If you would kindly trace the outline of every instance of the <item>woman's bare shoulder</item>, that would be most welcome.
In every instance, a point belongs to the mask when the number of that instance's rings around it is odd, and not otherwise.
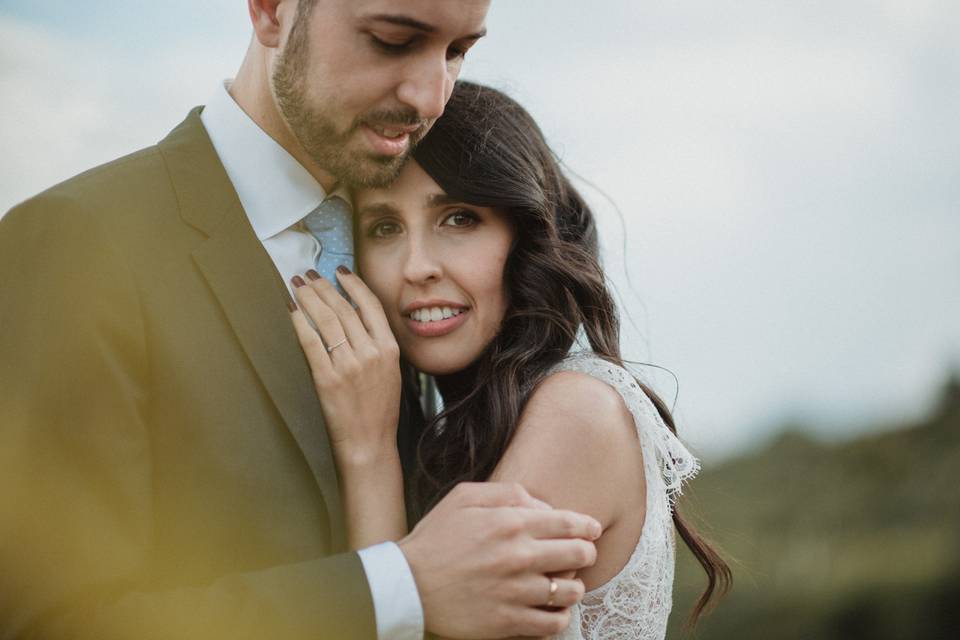
[[[521,417],[516,435],[494,474],[494,478],[520,482],[534,495],[558,508],[574,509],[597,517],[605,527],[616,519],[621,504],[613,488],[620,486],[636,486],[638,472],[642,474],[642,461],[635,423],[621,396],[613,387],[590,375],[574,371],[560,371],[548,376],[533,392]]]
[[[562,428],[569,438],[587,438],[599,448],[637,439],[634,420],[619,392],[602,380],[585,373],[574,371],[560,371],[548,376],[532,393],[520,422],[520,428],[545,430]]]

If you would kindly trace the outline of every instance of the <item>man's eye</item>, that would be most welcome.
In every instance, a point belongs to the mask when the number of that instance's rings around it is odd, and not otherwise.
[[[456,60],[460,60],[464,59],[467,53],[467,49],[459,47],[450,47],[447,51],[447,60],[450,61]]]
[[[399,43],[386,41],[372,35],[370,37],[371,41],[377,49],[384,53],[394,55],[401,54],[408,50],[413,40],[407,40]]]
[[[464,210],[460,210],[452,213],[443,220],[443,225],[458,228],[466,228],[474,226],[479,223],[480,220],[478,215],[472,211]]]

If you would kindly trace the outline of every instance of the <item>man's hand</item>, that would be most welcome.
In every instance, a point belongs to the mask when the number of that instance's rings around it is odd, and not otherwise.
[[[601,534],[600,524],[591,517],[569,511],[554,510],[529,495],[520,485],[496,483],[463,483],[450,492],[399,544],[412,570],[421,598],[427,630],[441,636],[469,639],[517,636],[547,636],[559,633],[569,625],[569,607],[579,602],[585,592],[581,581],[566,576],[554,578],[557,588],[551,599],[551,581],[546,575],[592,566],[596,559],[595,541]],[[554,608],[544,608],[549,600]]]

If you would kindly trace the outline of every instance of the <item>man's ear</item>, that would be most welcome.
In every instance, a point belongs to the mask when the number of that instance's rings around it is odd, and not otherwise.
[[[281,45],[281,33],[280,10],[281,4],[296,3],[295,0],[248,0],[248,9],[256,37],[262,46],[269,48],[275,48]]]

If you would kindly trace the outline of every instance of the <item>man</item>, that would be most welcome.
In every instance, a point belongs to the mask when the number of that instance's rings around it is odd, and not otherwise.
[[[314,233],[309,220],[343,186],[390,183],[413,144],[441,113],[467,49],[483,35],[487,0],[248,0],[255,36],[235,81],[203,110],[196,110],[160,144],[80,175],[14,208],[0,226],[0,637],[205,639],[210,638],[418,638],[426,631],[456,638],[554,634],[567,624],[566,608],[582,596],[582,583],[545,575],[588,566],[600,525],[583,515],[549,510],[515,486],[463,484],[398,543],[345,553],[343,517],[337,479],[317,397],[287,314],[285,281],[295,272],[324,267],[324,245],[345,244],[343,217]]]

